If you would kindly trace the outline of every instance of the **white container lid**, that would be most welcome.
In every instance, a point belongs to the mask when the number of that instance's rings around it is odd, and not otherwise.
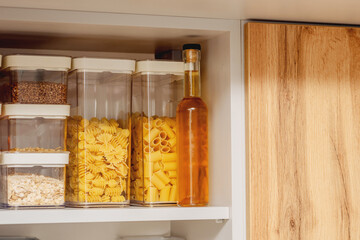
[[[64,119],[70,115],[70,105],[43,104],[4,104],[2,107],[2,117],[6,116],[10,118],[34,118],[41,117],[49,119]]]
[[[184,73],[184,63],[182,62],[168,61],[159,61],[145,60],[143,61],[138,61],[136,64],[136,73],[145,73],[143,74],[151,73],[158,74],[156,73],[164,74],[168,74],[183,75]]]
[[[69,163],[69,152],[51,153],[30,153],[8,152],[2,152],[0,155],[0,165],[55,165],[65,165]]]
[[[121,73],[119,72],[131,73],[135,71],[135,60],[115,59],[93,58],[87,58],[83,57],[85,58],[74,58],[72,61],[72,70],[86,71],[97,72],[102,72],[106,71],[115,72]]]
[[[30,55],[8,55],[3,58],[3,62],[2,69],[9,68],[15,69],[22,70],[20,69],[29,70],[42,69],[56,71],[54,70],[62,71],[66,71],[70,69],[71,65],[71,57],[56,56],[52,56]]]

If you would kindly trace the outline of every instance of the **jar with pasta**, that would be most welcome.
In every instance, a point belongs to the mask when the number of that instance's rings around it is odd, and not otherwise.
[[[67,134],[67,149],[70,153],[70,161],[67,167],[66,205],[74,207],[119,207],[128,206],[130,202],[130,155],[131,146],[130,135],[131,75],[135,68],[135,61],[131,60],[87,58],[74,58],[73,63],[73,68],[69,75],[68,95],[71,106],[71,115],[68,119]]]
[[[159,61],[138,61],[136,68],[136,73],[133,78],[132,103],[132,143],[131,184],[131,202],[133,205],[156,206],[177,205],[177,180],[176,127],[176,110],[178,102],[183,98],[183,62]]]

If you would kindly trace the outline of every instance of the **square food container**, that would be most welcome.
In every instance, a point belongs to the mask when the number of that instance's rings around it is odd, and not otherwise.
[[[176,162],[177,158],[176,149],[176,107],[183,97],[184,62],[162,61],[139,61],[136,65],[136,73],[133,77],[132,86],[132,161],[131,168],[132,172],[131,185],[131,205],[159,206],[177,205],[177,166]]]
[[[4,104],[2,108],[2,114],[0,118],[0,147],[1,151],[20,152],[48,152],[60,152],[65,151],[66,137],[66,118],[70,113],[70,105],[55,105],[33,104]]]
[[[8,55],[3,58],[2,75],[0,82],[0,102],[7,103],[41,104],[67,104],[67,74],[71,64],[71,58],[67,57],[55,56],[22,55]]]
[[[60,208],[64,206],[65,198],[65,165],[68,164],[69,157],[69,153],[12,153],[4,152],[0,154],[0,206],[3,208],[17,209],[18,208]]]
[[[130,176],[130,129],[131,83],[131,75],[135,68],[135,61],[130,60],[89,58],[74,58],[72,69],[69,75],[69,101],[71,105],[71,116],[68,121],[68,131],[67,148],[70,152],[70,162],[67,168],[66,205],[74,207],[120,207],[129,206],[130,200],[129,186]]]

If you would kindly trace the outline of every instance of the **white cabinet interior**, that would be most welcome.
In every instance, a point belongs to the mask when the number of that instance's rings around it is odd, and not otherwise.
[[[38,237],[42,240],[59,239],[78,240],[87,239],[115,239],[121,235],[144,235],[173,233],[191,240],[215,240],[246,239],[245,168],[245,147],[244,86],[241,71],[241,49],[240,20],[233,20],[175,17],[69,11],[11,8],[0,8],[0,46],[2,54],[19,53],[45,53],[75,56],[108,57],[124,57],[136,59],[154,58],[155,49],[175,48],[180,49],[183,43],[193,42],[203,44],[202,81],[203,96],[209,108],[210,206],[227,207],[231,218],[225,221],[208,220],[202,215],[197,218],[204,220],[193,221],[194,217],[177,221],[175,217],[159,221],[143,222],[141,210],[137,222],[95,223],[66,223],[14,225],[0,225],[0,235],[29,235]],[[38,209],[34,214],[34,220],[43,213]],[[3,209],[0,213],[0,218],[6,215]],[[70,212],[67,217],[73,218]],[[98,222],[103,222],[100,218]]]

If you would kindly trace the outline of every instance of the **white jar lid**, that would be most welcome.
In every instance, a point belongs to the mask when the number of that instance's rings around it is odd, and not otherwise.
[[[134,72],[135,68],[135,60],[115,59],[93,58],[88,58],[84,57],[82,58],[74,58],[72,61],[72,70],[86,71],[95,72],[102,72],[107,71],[121,73],[121,72],[130,73]]]
[[[2,69],[9,68],[15,69],[22,70],[20,69],[29,70],[42,69],[46,70],[59,71],[66,71],[70,69],[71,65],[71,57],[55,56],[51,56],[31,55],[8,55],[3,58],[3,62]]]
[[[168,61],[161,61],[146,60],[142,61],[138,61],[136,64],[136,72],[139,73],[152,73],[157,74],[155,73],[164,74],[168,74],[183,75],[184,73],[184,63],[182,62]]]
[[[50,119],[64,119],[70,115],[70,105],[45,104],[4,104],[2,107],[2,112],[1,116],[6,116],[13,119],[20,118],[35,118],[40,117]]]
[[[0,165],[65,165],[69,163],[69,152],[65,152],[53,153],[30,153],[8,152],[4,152],[0,153]]]

